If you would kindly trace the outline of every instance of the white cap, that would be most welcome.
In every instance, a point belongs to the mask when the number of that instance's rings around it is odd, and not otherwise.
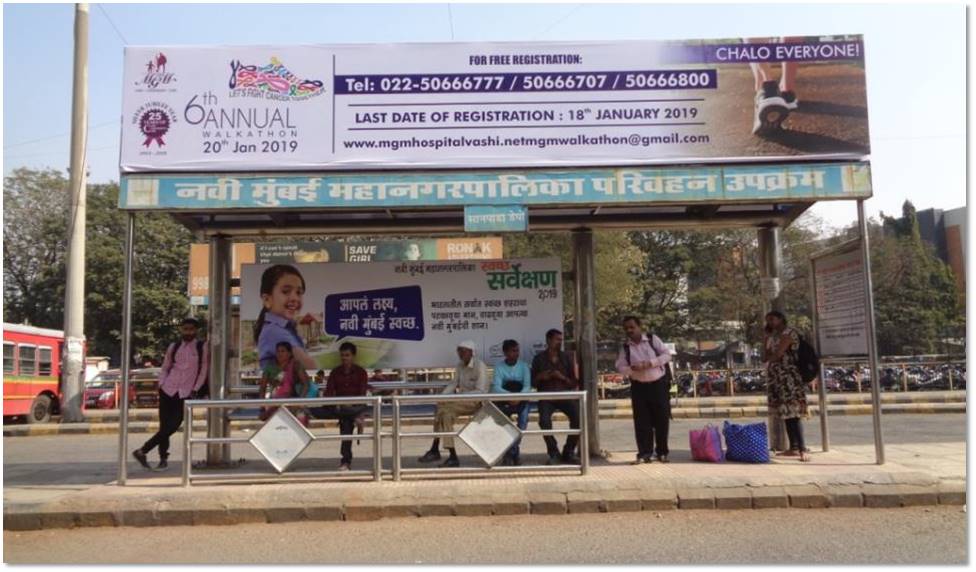
[[[470,340],[466,340],[459,343],[457,347],[460,348],[465,348],[470,350],[473,352],[477,349],[474,341]]]

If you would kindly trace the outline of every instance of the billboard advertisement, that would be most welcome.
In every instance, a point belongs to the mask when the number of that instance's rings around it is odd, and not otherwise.
[[[597,166],[786,160],[798,158],[859,159],[869,154],[863,42],[860,35],[843,36],[712,40],[531,43],[475,43],[185,47],[181,45],[125,48],[121,172],[227,172],[444,168],[496,168],[526,166]]]
[[[231,279],[240,279],[241,264],[257,264],[335,262],[369,262],[385,260],[485,260],[503,258],[503,239],[499,237],[475,237],[405,240],[340,242],[336,241],[301,241],[246,243],[233,243]],[[208,305],[209,289],[209,244],[194,243],[190,245],[189,279],[188,290],[192,306]],[[240,294],[240,288],[236,286],[232,288],[232,303]]]
[[[509,337],[518,341],[526,358],[543,349],[546,330],[562,327],[562,278],[559,258],[480,261],[471,260],[427,262],[332,263],[294,264],[306,287],[298,300],[279,301],[275,295],[261,297],[263,274],[275,265],[261,264],[247,265],[242,268],[241,339],[241,371],[258,369],[259,360],[275,343],[265,329],[255,336],[254,326],[263,308],[272,319],[277,316],[292,323],[311,362],[305,367],[331,369],[339,363],[338,345],[347,340],[357,344],[357,363],[368,368],[451,367],[457,363],[456,346],[463,340],[474,340],[478,355],[488,363],[502,358],[501,343]]]

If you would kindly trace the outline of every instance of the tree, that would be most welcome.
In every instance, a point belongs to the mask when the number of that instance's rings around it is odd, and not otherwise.
[[[637,303],[641,288],[637,281],[643,262],[641,252],[629,241],[626,233],[618,231],[603,231],[594,233],[595,302],[597,310],[597,340],[619,338],[619,322],[622,316],[632,312]],[[528,233],[519,235],[509,235],[505,237],[506,258],[558,257],[564,270],[573,269],[573,257],[571,237],[570,233]],[[564,281],[564,321],[572,324],[574,294],[572,282]]]
[[[67,232],[65,225],[68,205],[67,180],[55,170],[37,171],[17,168],[4,182],[4,320],[57,329],[63,328],[63,312],[65,292]],[[159,355],[168,341],[175,337],[175,326],[189,309],[186,293],[190,233],[166,215],[144,214],[139,217],[135,255],[133,301],[133,353]],[[114,184],[88,186],[85,291],[85,331],[88,355],[107,355],[117,362],[120,352],[126,214],[117,209],[119,188]]]
[[[66,223],[68,204],[68,182],[60,172],[52,170],[36,171],[20,168],[4,179],[4,207],[3,211],[4,229],[3,253],[4,261],[4,321],[17,323],[26,322],[36,326],[58,329],[63,328],[63,314],[67,241]]]
[[[940,352],[939,342],[962,323],[964,311],[957,294],[951,271],[935,254],[933,247],[921,240],[914,206],[907,200],[903,206],[902,216],[897,218],[882,215],[882,225],[869,224],[876,320],[879,352],[884,355],[907,355]]]

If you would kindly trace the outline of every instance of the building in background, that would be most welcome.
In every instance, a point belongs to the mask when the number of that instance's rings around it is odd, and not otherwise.
[[[921,238],[933,245],[937,256],[951,268],[955,278],[957,289],[960,295],[965,295],[966,273],[966,215],[967,207],[960,207],[952,210],[933,209],[920,210],[916,213]]]

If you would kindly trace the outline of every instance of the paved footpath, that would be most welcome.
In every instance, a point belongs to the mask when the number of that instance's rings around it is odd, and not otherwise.
[[[370,520],[393,517],[580,513],[678,509],[884,507],[965,503],[965,417],[958,415],[901,415],[888,421],[887,464],[875,465],[869,417],[845,417],[834,422],[831,452],[820,452],[817,423],[808,423],[806,430],[813,460],[809,463],[780,458],[767,465],[694,463],[687,448],[687,428],[702,426],[702,421],[676,421],[673,427],[671,464],[629,465],[635,454],[627,421],[601,421],[601,436],[608,451],[605,457],[593,460],[589,474],[490,474],[477,478],[443,478],[374,482],[352,478],[301,483],[197,484],[186,489],[179,485],[180,458],[176,448],[167,473],[147,473],[131,462],[129,485],[122,487],[114,485],[115,436],[66,436],[5,439],[4,529],[15,530],[85,526],[137,526],[326,520]],[[324,442],[322,453],[308,451],[295,470],[334,469],[337,442]],[[545,456],[540,438],[526,439],[523,456],[527,464],[540,462]],[[415,440],[404,451],[405,466],[410,468],[428,443]],[[356,448],[355,469],[367,469],[369,445],[365,441]],[[246,454],[248,472],[267,467],[253,453]],[[477,466],[475,457],[462,454],[462,465]],[[384,467],[390,468],[389,445],[386,441]],[[132,440],[129,449],[142,440]]]

